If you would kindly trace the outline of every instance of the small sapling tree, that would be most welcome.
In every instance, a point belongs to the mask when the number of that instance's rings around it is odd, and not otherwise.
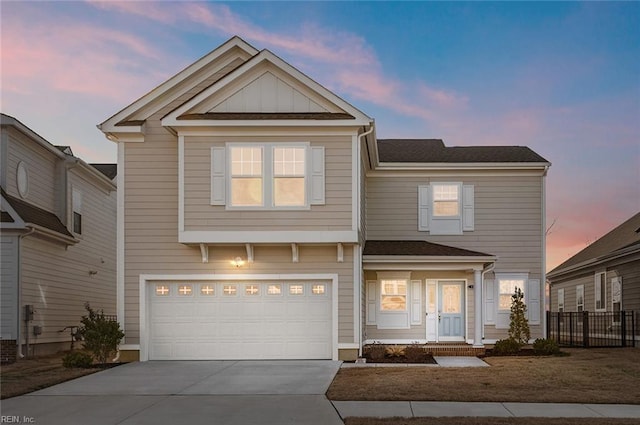
[[[510,322],[509,335],[510,339],[517,341],[520,346],[527,344],[530,339],[530,330],[528,320],[526,316],[527,307],[524,301],[524,294],[520,288],[516,288],[514,295],[512,295],[512,301],[510,311]]]
[[[98,311],[92,309],[89,303],[85,303],[85,308],[88,314],[82,317],[81,321],[82,325],[79,330],[84,340],[84,345],[85,349],[92,353],[92,354],[100,364],[105,364],[110,355],[115,353],[118,345],[124,336],[124,332],[121,330],[118,322],[107,318],[102,310]]]

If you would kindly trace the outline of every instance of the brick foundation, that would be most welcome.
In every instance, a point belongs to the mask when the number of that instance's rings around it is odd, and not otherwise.
[[[17,356],[17,340],[6,340],[2,339],[4,340],[0,340],[0,361],[2,364],[15,363]]]

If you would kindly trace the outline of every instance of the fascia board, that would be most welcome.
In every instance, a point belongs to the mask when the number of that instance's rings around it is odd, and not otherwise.
[[[240,38],[236,36],[201,58],[155,88],[151,91],[109,118],[97,126],[104,133],[118,132],[119,127],[115,125],[123,119],[145,106],[160,96],[167,91],[215,60],[236,46],[252,56],[258,55],[258,50],[253,47]]]
[[[484,163],[432,163],[401,163],[388,162],[376,164],[375,170],[386,171],[397,171],[406,170],[410,171],[425,170],[453,170],[468,169],[472,170],[495,169],[504,169],[535,170],[546,171],[551,164],[547,162],[532,162],[528,163],[508,162]]]
[[[167,121],[163,120],[162,125],[166,127],[170,127],[179,130],[183,128],[187,129],[190,127],[281,127],[307,127],[311,126],[320,127],[352,127],[356,128],[371,124],[367,121],[355,120],[176,120],[172,119]]]
[[[368,263],[437,263],[480,263],[493,262],[497,260],[497,256],[409,256],[387,255],[363,255],[363,262]]]

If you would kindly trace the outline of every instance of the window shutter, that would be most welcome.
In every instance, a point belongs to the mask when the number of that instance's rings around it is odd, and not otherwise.
[[[528,281],[526,295],[526,300],[528,316],[528,320],[530,325],[539,325],[541,316],[540,287],[540,279],[529,279]]]
[[[325,151],[324,147],[311,147],[311,188],[310,205],[325,205]]]
[[[422,281],[420,280],[411,280],[411,325],[420,325],[422,322],[422,310],[421,306],[422,294],[421,295]]]
[[[226,155],[224,147],[211,147],[211,205],[225,205],[226,201],[225,192],[226,194]]]
[[[418,231],[429,231],[429,206],[430,202],[429,191],[429,185],[419,185],[418,188]]]
[[[366,301],[367,299],[366,306],[366,325],[376,325],[376,321],[377,301],[376,303],[377,295],[376,291],[377,287],[377,281],[366,281]]]
[[[474,231],[474,185],[463,185],[463,210],[462,214],[463,222],[463,231]]]
[[[484,281],[484,323],[487,324],[495,324],[496,305],[495,300],[494,280],[486,279]]]

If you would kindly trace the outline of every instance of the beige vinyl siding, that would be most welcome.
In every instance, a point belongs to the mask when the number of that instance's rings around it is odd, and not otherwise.
[[[25,200],[34,205],[51,212],[58,213],[60,207],[57,202],[60,188],[54,182],[58,181],[56,169],[56,156],[11,127],[7,128],[8,135],[7,160],[7,185],[5,189],[9,195],[22,199],[17,189],[17,168],[19,163],[23,162],[27,165],[28,175],[28,192]]]
[[[529,278],[540,278],[542,267],[542,176],[497,175],[491,176],[468,175],[463,177],[398,177],[384,176],[369,177],[367,184],[367,238],[371,240],[423,240],[496,255],[499,259],[495,270],[530,271]],[[474,185],[475,193],[475,230],[462,235],[444,236],[434,236],[426,232],[419,232],[417,220],[417,189],[419,185],[425,185],[436,181],[449,182],[459,181],[466,185]]]
[[[1,281],[0,290],[0,337],[3,339],[17,339],[17,315],[18,295],[17,291],[18,285],[18,235],[1,234],[0,237]]]
[[[337,230],[350,230],[352,226],[352,203],[351,138],[347,136],[293,136],[257,137],[185,137],[185,231],[210,230],[305,230],[314,231]],[[211,197],[211,146],[225,146],[225,142],[274,143],[282,143],[309,142],[311,147],[325,146],[325,205],[314,205],[308,210],[284,210],[272,211],[256,210],[252,211],[226,210],[225,206],[210,205]]]
[[[82,191],[82,235],[78,235],[79,243],[68,247],[63,244],[46,240],[35,236],[28,236],[22,240],[22,304],[34,304],[35,312],[33,325],[43,326],[43,334],[32,343],[62,342],[68,341],[69,337],[67,333],[56,332],[68,325],[78,325],[81,317],[85,313],[84,305],[87,301],[96,309],[104,310],[105,314],[116,314],[116,253],[115,249],[116,219],[116,192],[108,193],[88,182],[83,172],[75,170],[69,173],[69,191],[72,185]],[[89,271],[97,271],[92,276]]]
[[[564,289],[565,307],[564,311],[569,312],[577,312],[576,295],[576,287],[579,285],[584,285],[584,311],[595,311],[595,291],[594,274],[590,273],[576,278],[570,281],[551,286],[550,291],[550,311],[557,312],[558,310],[558,289]]]

